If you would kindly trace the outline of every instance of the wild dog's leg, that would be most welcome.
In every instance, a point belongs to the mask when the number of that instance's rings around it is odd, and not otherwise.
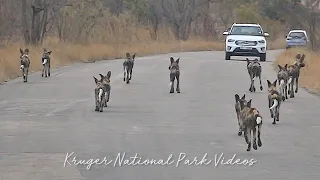
[[[293,87],[294,89],[294,83],[295,79],[293,78],[290,84],[290,98],[294,98],[294,92]]]
[[[43,64],[42,74],[42,78],[44,76],[45,66]]]
[[[263,89],[261,78],[261,74],[259,75],[260,87],[261,92]]]
[[[126,74],[126,66],[124,61],[123,65],[124,75],[123,80],[125,83],[126,78],[125,80]]]
[[[296,80],[296,84],[295,93],[298,93],[298,88],[299,80],[299,76],[294,80]]]
[[[107,94],[107,102],[109,102],[110,96],[110,91],[111,93],[110,89]]]
[[[240,117],[239,113],[237,111],[237,116],[239,128],[238,131],[238,136],[241,136],[242,134],[242,132],[240,120],[241,120]]]
[[[280,108],[280,104],[276,107],[275,111],[276,109],[276,114],[275,112],[276,116],[276,121],[279,121]]]
[[[285,90],[284,94],[285,92],[285,99],[288,99],[288,95],[287,91],[288,89],[288,85],[286,83],[285,88],[284,92]]]
[[[247,133],[246,131],[248,141],[247,145],[248,143],[247,150],[248,151],[252,150],[251,149],[251,128],[247,127],[249,128],[246,128]]]
[[[170,73],[170,87],[171,85],[170,89],[170,93],[174,93],[174,83],[175,77],[175,73]]]
[[[95,111],[99,111],[99,99],[98,95],[99,93],[99,89],[96,89],[94,90],[95,94]]]
[[[45,64],[45,77],[48,77],[48,64]]]
[[[130,83],[129,74],[130,72],[128,67],[127,66],[126,77],[126,83],[129,84]]]
[[[48,69],[48,75],[50,78],[50,73],[51,65],[50,67],[50,62],[49,60]]]
[[[252,129],[253,133],[253,149],[256,150],[257,150],[256,136],[256,127],[255,127]]]
[[[248,134],[247,128],[244,129],[244,134],[245,142],[248,144],[249,143]]]
[[[274,117],[272,109],[270,109],[270,108],[272,105],[272,101],[268,96],[268,104],[270,105],[268,105],[270,110],[271,118],[273,118]]]
[[[104,107],[107,107],[107,100],[108,92],[105,92],[104,97],[104,105],[103,103]]]
[[[258,127],[258,146],[261,147],[262,146],[261,137],[260,139],[261,131],[262,124],[259,124]]]
[[[253,92],[253,75],[250,74],[250,80],[251,82],[249,90],[251,92]]]
[[[132,76],[133,68],[133,64],[132,67],[130,69],[130,76],[129,80],[131,80]]]
[[[180,87],[179,83],[180,79],[180,74],[178,73],[176,73],[176,81],[177,79],[176,92],[179,93],[180,93]]]
[[[25,83],[26,82],[28,81],[28,68],[26,68]]]
[[[272,108],[273,116],[273,123],[271,124],[276,124],[277,115],[276,112],[277,107],[276,106],[273,110]]]

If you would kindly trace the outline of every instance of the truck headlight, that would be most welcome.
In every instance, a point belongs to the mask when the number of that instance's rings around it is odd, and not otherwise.
[[[236,41],[232,39],[228,39],[228,42],[233,42]]]
[[[264,44],[265,42],[265,40],[262,40],[258,41],[258,43]]]

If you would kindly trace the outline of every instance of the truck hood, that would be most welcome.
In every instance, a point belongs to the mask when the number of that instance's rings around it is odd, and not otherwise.
[[[240,35],[231,35],[227,36],[227,41],[228,39],[239,40],[252,41],[256,41],[265,40],[265,37],[263,36],[256,36]]]

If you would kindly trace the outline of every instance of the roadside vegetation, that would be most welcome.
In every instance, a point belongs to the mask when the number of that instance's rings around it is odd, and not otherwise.
[[[138,56],[185,51],[224,50],[224,38],[221,34],[235,22],[242,23],[260,23],[264,30],[270,34],[268,41],[268,49],[276,49],[285,47],[284,35],[293,27],[311,27],[299,13],[295,13],[291,8],[297,6],[305,12],[310,12],[294,0],[158,0],[9,0],[0,0],[0,82],[20,76],[19,63],[19,48],[30,48],[31,71],[38,71],[41,67],[41,58],[44,47],[52,51],[52,68],[79,62],[90,62],[105,59],[123,58],[126,52],[136,52]],[[303,17],[309,15],[301,13]]]

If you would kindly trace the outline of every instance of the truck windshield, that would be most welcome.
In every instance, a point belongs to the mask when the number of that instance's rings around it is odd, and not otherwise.
[[[260,27],[256,26],[233,26],[230,33],[232,35],[246,35],[257,36],[261,36],[263,35],[262,30]]]

